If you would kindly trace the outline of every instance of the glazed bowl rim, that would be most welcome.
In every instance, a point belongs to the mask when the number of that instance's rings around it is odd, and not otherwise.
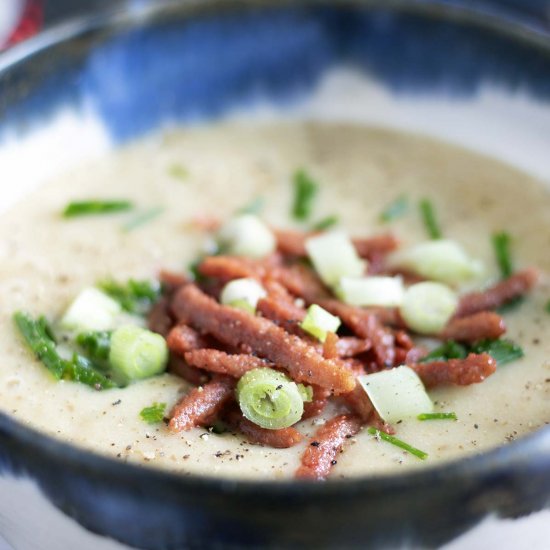
[[[509,471],[541,459],[550,467],[550,455],[544,450],[550,447],[550,425],[510,443],[478,454],[442,462],[431,466],[395,473],[379,473],[340,479],[330,479],[322,484],[290,479],[276,481],[195,475],[185,475],[160,468],[127,463],[68,443],[27,426],[0,410],[0,436],[6,436],[43,457],[48,457],[57,464],[102,477],[106,475],[123,483],[127,481],[166,486],[182,486],[187,489],[206,490],[210,489],[225,493],[260,494],[276,497],[292,492],[294,496],[347,496],[366,493],[384,493],[388,491],[426,486],[435,482],[444,483],[470,480]],[[455,21],[484,27],[540,48],[550,56],[550,34],[534,26],[516,21],[504,12],[480,10],[470,5],[465,6],[451,5],[439,0],[304,0],[298,2],[290,0],[171,0],[162,0],[134,9],[108,9],[95,14],[86,14],[53,26],[32,38],[0,54],[0,76],[15,66],[49,49],[91,33],[106,29],[115,31],[120,28],[135,28],[175,10],[187,9],[189,17],[221,8],[225,10],[251,7],[270,8],[290,6],[352,6],[363,5],[445,18],[450,16]]]

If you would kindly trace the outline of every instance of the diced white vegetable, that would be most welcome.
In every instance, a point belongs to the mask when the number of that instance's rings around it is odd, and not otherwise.
[[[376,276],[354,278],[350,277],[342,277],[338,286],[337,293],[340,298],[348,304],[358,306],[371,306],[394,307],[400,306],[402,302],[404,293],[404,285],[401,277]]]
[[[324,342],[328,332],[336,332],[341,323],[339,317],[333,315],[321,307],[315,304],[313,304],[308,308],[306,316],[300,325],[302,329],[315,337],[322,342]]]
[[[228,221],[221,229],[218,235],[220,243],[223,247],[226,247],[229,253],[239,256],[244,256],[254,258],[261,258],[266,256],[274,251],[276,246],[276,241],[275,237],[268,227],[256,216],[249,214],[244,214]]]
[[[249,306],[249,310],[253,312],[255,311],[258,301],[267,295],[265,290],[262,285],[255,280],[250,278],[243,278],[239,279],[236,279],[226,284],[221,293],[220,298],[220,302],[225,305],[229,305],[238,306],[243,302]]]
[[[479,276],[483,273],[483,265],[477,260],[471,259],[457,242],[450,240],[431,240],[409,248],[395,252],[388,257],[388,262],[390,266],[405,268],[426,278],[452,285],[459,284]]]
[[[440,283],[432,282],[423,282],[411,286],[406,290],[400,310],[400,314],[409,328],[421,334],[437,334],[444,328],[457,309],[458,303],[458,298],[455,292],[448,287]]]
[[[73,331],[98,331],[111,329],[115,326],[116,318],[121,312],[121,308],[119,303],[97,288],[90,287],[82,290],[69,306],[62,318],[60,322],[60,328],[64,330]]]
[[[406,366],[401,366],[396,368],[358,377],[358,381],[366,392],[377,412],[384,421],[394,423],[407,418],[415,417],[419,414],[433,412],[434,406],[419,377],[412,369]]]
[[[342,277],[358,277],[364,274],[366,267],[366,262],[359,257],[349,237],[344,232],[329,232],[307,239],[305,245],[309,257],[312,262],[317,273],[326,285],[332,286],[337,284]]]

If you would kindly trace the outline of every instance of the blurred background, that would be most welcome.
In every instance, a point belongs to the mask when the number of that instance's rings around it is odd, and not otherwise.
[[[32,35],[44,26],[49,26],[64,19],[104,9],[114,9],[124,7],[132,7],[159,0],[0,0],[0,49],[5,48]],[[462,6],[467,6],[490,13],[495,10],[506,13],[510,18],[520,19],[524,22],[539,29],[550,31],[550,0],[435,0],[434,3]],[[410,3],[422,3],[427,0],[410,0]]]

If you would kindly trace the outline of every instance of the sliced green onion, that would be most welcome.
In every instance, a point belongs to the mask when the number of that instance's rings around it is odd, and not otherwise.
[[[107,331],[97,331],[95,332],[87,332],[78,334],[76,338],[77,344],[82,347],[90,358],[96,361],[108,361],[111,341],[111,332]]]
[[[131,381],[150,377],[161,373],[165,370],[168,358],[168,350],[166,342],[163,337],[148,330],[132,325],[126,325],[114,331],[111,338],[111,347],[109,355],[109,360],[114,378],[123,385]]]
[[[458,297],[450,288],[442,284],[434,282],[423,282],[410,286],[405,292],[404,297],[400,309],[400,313],[407,326],[413,330],[421,334],[436,334],[442,331],[457,309],[458,303]]]
[[[365,391],[379,415],[385,422],[394,423],[407,418],[415,417],[422,412],[433,411],[433,404],[417,374],[410,368],[405,365],[395,368],[357,377],[359,382]]]
[[[381,213],[380,218],[381,223],[387,223],[392,221],[404,215],[408,209],[409,206],[407,197],[403,195],[400,196],[387,206],[385,210]]]
[[[90,386],[97,390],[110,389],[118,386],[117,384],[97,369],[92,361],[78,354],[74,354],[71,361],[66,361],[65,368],[63,375],[63,379],[81,383]]]
[[[114,327],[116,316],[121,313],[121,308],[118,302],[97,288],[90,287],[82,290],[69,306],[60,321],[60,327],[65,330],[82,332],[89,331],[100,331],[109,330]]]
[[[523,357],[524,353],[521,347],[510,340],[504,339],[498,339],[494,340],[484,340],[474,344],[471,348],[471,353],[487,353],[494,358],[499,366],[512,362]]]
[[[51,335],[51,331],[48,326],[46,319],[42,317],[34,319],[28,314],[24,312],[18,311],[13,316],[14,321],[27,345],[39,361],[41,361],[50,372],[57,380],[61,379],[65,370],[65,362],[58,354],[56,350],[56,344]]]
[[[422,218],[427,231],[431,239],[440,239],[442,235],[435,213],[435,210],[432,203],[428,199],[424,199],[420,201],[419,206]]]
[[[258,214],[264,208],[265,204],[265,199],[260,196],[254,199],[249,203],[237,210],[237,214]]]
[[[431,420],[452,420],[457,421],[457,416],[455,412],[440,412],[438,413],[422,413],[417,416],[418,420],[422,421]]]
[[[399,267],[407,269],[424,277],[451,285],[459,284],[480,276],[483,272],[483,267],[481,263],[470,258],[457,242],[449,240],[437,240],[424,242],[410,248],[395,252],[388,257],[388,262],[391,267]]]
[[[312,304],[308,309],[305,317],[299,325],[302,329],[322,342],[326,341],[327,332],[336,332],[342,322],[338,317],[333,315],[316,304]]]
[[[187,170],[183,165],[175,163],[170,166],[168,172],[170,176],[183,182],[185,182],[188,178],[189,174]]]
[[[420,450],[397,438],[370,426],[367,430],[368,433],[375,436],[377,438],[392,444],[408,452],[413,455],[422,460],[426,459],[429,455],[425,452]]]
[[[80,201],[70,202],[63,211],[63,217],[73,217],[85,215],[104,214],[114,213],[129,210],[133,208],[133,205],[130,201],[124,200],[104,201],[102,200],[91,200],[87,201]]]
[[[237,397],[243,415],[252,422],[266,429],[279,429],[288,427],[299,421],[303,413],[303,399],[297,384],[284,374],[269,368],[258,368],[247,372],[239,381],[237,387]]]
[[[513,266],[510,246],[511,244],[511,238],[509,234],[505,232],[501,232],[493,235],[492,238],[492,242],[497,262],[503,279],[510,277],[513,272]]]
[[[149,424],[154,424],[159,423],[163,421],[167,405],[164,403],[160,403],[155,402],[151,406],[143,408],[140,412],[140,416],[143,421]]]
[[[254,258],[262,258],[268,255],[274,251],[276,246],[276,241],[274,236],[270,229],[257,217],[251,214],[243,214],[228,221],[221,229],[219,233],[219,241],[221,246],[230,253],[239,256],[244,256]]]
[[[293,181],[294,185],[294,199],[292,212],[294,219],[301,221],[307,220],[310,216],[313,208],[313,204],[318,191],[318,184],[303,170],[299,170],[294,175]]]
[[[162,207],[155,207],[139,213],[132,219],[130,220],[122,226],[123,231],[128,232],[132,231],[138,228],[143,226],[159,217],[163,213],[165,209]]]
[[[243,308],[251,313],[255,312],[258,301],[267,295],[265,290],[260,283],[251,278],[234,279],[226,284],[220,295],[220,302],[225,305]]]
[[[313,388],[310,386],[302,384],[297,384],[297,386],[303,401],[306,402],[311,402],[313,399]]]
[[[337,294],[340,299],[348,304],[358,306],[370,306],[397,307],[401,305],[405,291],[402,279],[401,277],[377,276],[371,276],[367,277],[342,277],[337,288]]]
[[[313,224],[312,229],[314,231],[324,231],[330,228],[339,223],[339,217],[335,215],[331,215],[324,218]]]
[[[325,283],[330,286],[338,284],[342,277],[358,277],[364,274],[366,267],[366,262],[359,257],[353,244],[349,237],[343,232],[335,232],[326,233],[307,239],[305,245],[309,257],[317,273]]]
[[[469,353],[467,348],[463,345],[451,340],[449,340],[433,350],[418,362],[445,361],[451,359],[465,359]]]
[[[162,290],[159,282],[155,280],[137,280],[131,279],[124,283],[120,283],[112,280],[108,280],[98,283],[98,287],[107,294],[114,300],[127,312],[142,315],[146,314],[150,308],[159,298]]]

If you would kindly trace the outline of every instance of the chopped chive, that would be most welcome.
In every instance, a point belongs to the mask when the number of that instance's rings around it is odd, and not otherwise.
[[[367,430],[369,434],[373,435],[380,439],[392,444],[402,449],[403,449],[422,460],[426,459],[428,456],[428,454],[408,444],[397,438],[370,426]]]
[[[63,379],[81,383],[90,386],[97,390],[107,389],[117,387],[117,385],[110,379],[98,370],[92,361],[87,358],[77,354],[74,354],[71,361],[66,361],[66,367],[63,375]]]
[[[324,218],[315,223],[312,227],[312,231],[323,231],[330,228],[339,223],[339,217],[335,215],[331,215]]]
[[[380,215],[379,220],[383,223],[387,223],[392,221],[404,215],[408,209],[409,205],[407,197],[405,195],[401,195],[386,207]]]
[[[87,354],[90,358],[101,362],[109,360],[108,359],[111,341],[111,331],[98,331],[94,332],[87,332],[78,334],[76,338],[76,342]]]
[[[318,185],[304,170],[300,170],[295,173],[293,178],[294,188],[294,199],[292,211],[293,217],[297,220],[303,221],[306,220],[311,216],[314,200],[318,192]]]
[[[545,305],[545,311],[548,313],[550,313],[550,300],[548,300]]]
[[[140,412],[140,416],[143,421],[149,424],[154,424],[162,422],[164,418],[165,413],[166,409],[166,403],[160,403],[154,402],[151,406],[143,408]]]
[[[98,283],[98,287],[112,298],[118,302],[124,310],[130,313],[142,314],[146,314],[150,308],[159,298],[162,290],[159,282],[155,280],[137,280],[131,279],[124,283],[119,283],[115,281],[109,280]]]
[[[492,235],[492,242],[497,263],[499,267],[502,279],[505,279],[511,276],[513,272],[512,258],[511,253],[511,236],[506,232],[501,232]]]
[[[265,199],[260,196],[255,198],[247,204],[237,210],[237,214],[258,214],[264,208],[265,204]]]
[[[175,163],[170,166],[168,172],[170,176],[181,181],[186,181],[189,175],[189,174],[186,168],[180,164]]]
[[[65,208],[62,213],[65,218],[85,215],[106,214],[115,213],[132,209],[133,205],[130,201],[124,200],[102,201],[104,200],[91,200],[87,201],[78,201],[70,202]]]
[[[136,214],[134,218],[130,220],[122,226],[123,231],[127,232],[131,231],[148,223],[152,221],[161,215],[164,211],[164,207],[155,207]]]
[[[439,413],[422,413],[417,416],[418,420],[422,421],[431,420],[457,420],[456,413],[452,412],[441,412]]]
[[[433,205],[431,201],[427,199],[422,199],[419,204],[420,211],[424,224],[429,235],[431,239],[439,239],[443,236],[438,223]]]
[[[471,347],[471,353],[487,353],[493,357],[499,366],[512,362],[523,357],[524,353],[521,347],[510,340],[502,339],[498,339],[494,340],[484,340],[477,343]]]

